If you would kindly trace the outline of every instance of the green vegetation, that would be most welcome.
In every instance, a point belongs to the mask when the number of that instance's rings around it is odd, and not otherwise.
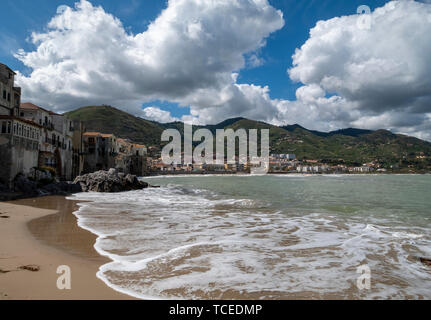
[[[269,129],[271,153],[295,153],[300,160],[311,159],[334,165],[343,164],[350,166],[358,166],[372,161],[379,162],[385,168],[397,167],[406,169],[411,168],[418,170],[431,170],[431,143],[415,138],[397,134],[384,130],[374,131],[350,128],[328,133],[308,130],[298,125],[279,127],[256,121],[240,118],[227,120],[217,125],[197,126],[193,129],[207,128],[214,133],[218,129]],[[178,129],[182,134],[184,125],[180,122],[165,124],[144,120],[109,106],[93,106],[79,109],[66,114],[73,119],[83,121],[87,131],[96,131],[104,133],[113,133],[119,137],[128,138],[136,142],[160,148],[162,144],[160,140],[163,130],[170,128]]]
[[[112,133],[118,137],[130,139],[135,142],[147,145],[156,145],[160,144],[160,138],[164,129],[160,124],[145,120],[141,118],[135,117],[127,113],[109,106],[89,106],[87,107],[81,108],[68,113],[66,115],[73,120],[78,120],[83,122],[87,131],[92,131],[104,133]]]

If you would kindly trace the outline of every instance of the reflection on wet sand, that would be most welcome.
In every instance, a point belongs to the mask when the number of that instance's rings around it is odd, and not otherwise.
[[[37,239],[49,245],[80,257],[103,263],[109,261],[107,258],[100,256],[94,248],[97,237],[91,233],[81,228],[77,224],[77,219],[72,213],[78,209],[77,201],[68,200],[63,196],[50,196],[46,197],[18,200],[11,203],[19,205],[30,206],[43,209],[56,210],[58,213],[33,220],[28,223],[28,227],[33,236]]]

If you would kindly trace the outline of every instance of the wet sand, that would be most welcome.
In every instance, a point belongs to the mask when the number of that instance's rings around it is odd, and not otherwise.
[[[93,247],[97,236],[78,227],[76,218],[72,213],[77,207],[77,203],[58,196],[6,202],[0,202],[0,300],[101,300],[134,299],[113,290],[95,276],[100,266],[108,261],[105,257],[100,256]],[[69,266],[71,271],[71,290],[58,290],[57,281],[61,274],[57,274],[58,266]],[[21,269],[20,267],[30,266],[33,271]]]

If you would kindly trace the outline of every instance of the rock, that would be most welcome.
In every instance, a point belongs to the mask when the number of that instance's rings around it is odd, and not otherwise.
[[[125,176],[123,173],[118,173],[117,169],[111,169],[108,171],[100,171],[80,176],[75,179],[74,184],[79,184],[83,192],[93,192],[112,193],[128,191],[137,190],[148,188],[148,184],[144,182],[139,181],[137,177],[129,174]]]
[[[19,267],[19,269],[24,270],[30,271],[32,272],[36,272],[40,271],[40,267],[36,265],[26,265],[28,266],[23,266]]]
[[[42,194],[59,195],[65,195],[82,192],[81,184],[77,184],[65,182],[60,182],[56,183],[50,184],[46,186],[40,189],[40,190]]]
[[[428,266],[431,267],[431,259],[429,259],[421,257],[420,259],[419,257],[420,260],[423,264]]]
[[[2,183],[0,183],[0,193],[12,192],[11,191],[9,188],[9,187]]]
[[[19,193],[21,193],[29,197],[32,197],[40,195],[39,194],[37,183],[29,180],[29,179],[22,175],[18,175],[15,179],[13,183],[13,191]]]
[[[115,168],[111,168],[108,172],[108,174],[113,176],[118,175],[117,170]]]

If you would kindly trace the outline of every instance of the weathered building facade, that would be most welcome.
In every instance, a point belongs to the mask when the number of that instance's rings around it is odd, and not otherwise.
[[[115,157],[117,156],[118,148],[116,144],[116,137],[112,134],[104,134],[97,132],[85,132],[83,135],[84,153],[85,151],[84,162],[84,172],[89,173],[94,172],[100,170],[108,170],[115,167]]]
[[[40,141],[42,129],[42,127],[25,120],[10,116],[0,116],[0,155],[1,159],[0,172],[0,183],[11,186],[13,181],[18,174],[23,174],[27,176],[31,176],[33,168],[37,166],[39,154]]]
[[[85,130],[83,123],[79,121],[74,121],[73,124],[72,147],[73,156],[72,163],[72,177],[76,177],[83,174],[84,170],[84,154],[85,156],[84,143],[83,134]]]
[[[85,155],[84,158],[84,172],[88,173],[100,170],[108,170],[111,168],[115,168],[120,172],[127,174],[133,174],[139,176],[144,176],[147,171],[147,163],[146,159],[147,153],[147,148],[143,145],[133,144],[132,142],[125,139],[118,138],[112,134],[105,134],[97,132],[87,132],[83,134]]]
[[[39,153],[37,167],[50,167],[55,169],[57,176],[64,180],[71,180],[73,177],[72,173],[73,155],[73,122],[66,117],[47,110],[31,103],[22,103],[19,110],[21,118],[32,122],[42,127],[42,133],[40,141]]]
[[[14,82],[15,72],[5,65],[0,62],[0,115],[5,116],[13,116],[17,117],[21,99],[21,88],[17,87],[14,87]]]

